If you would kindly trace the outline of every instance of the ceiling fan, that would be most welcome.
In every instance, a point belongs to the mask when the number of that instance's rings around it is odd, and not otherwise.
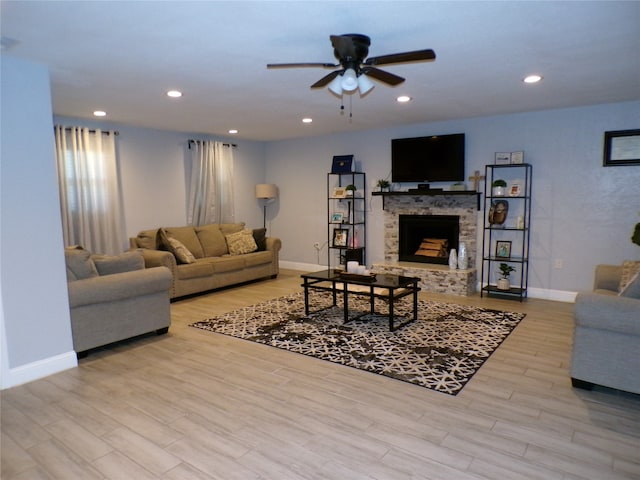
[[[358,88],[363,96],[375,86],[368,77],[371,77],[389,85],[395,86],[405,81],[402,77],[377,68],[378,65],[427,61],[434,61],[436,57],[434,50],[428,49],[399,53],[367,58],[369,47],[371,43],[370,38],[364,34],[329,35],[334,50],[334,56],[339,60],[340,64],[324,63],[288,63],[268,64],[266,68],[289,68],[306,67],[339,68],[328,74],[313,84],[311,88],[321,88],[327,86],[334,93],[341,96],[343,92],[352,93]]]

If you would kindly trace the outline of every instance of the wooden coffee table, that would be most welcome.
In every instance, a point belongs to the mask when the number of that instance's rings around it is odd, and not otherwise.
[[[310,315],[309,302],[309,293],[311,289],[332,292],[333,304],[330,308],[337,305],[337,295],[342,292],[344,308],[344,323],[359,318],[370,313],[375,314],[375,298],[385,299],[388,303],[389,330],[393,331],[417,319],[417,295],[420,290],[418,286],[419,278],[400,276],[392,274],[377,274],[373,279],[363,276],[341,276],[342,270],[329,269],[317,272],[313,272],[302,275],[305,301],[305,314]],[[413,316],[408,320],[398,325],[394,324],[394,304],[397,300],[413,294]],[[357,295],[370,297],[370,312],[366,312],[349,319],[348,295]]]

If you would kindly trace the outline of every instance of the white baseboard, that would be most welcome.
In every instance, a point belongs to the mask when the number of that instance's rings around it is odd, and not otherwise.
[[[298,262],[284,261],[280,260],[279,263],[279,267],[284,269],[288,269],[295,270],[303,272],[308,272],[319,271],[327,269],[327,267],[323,265],[303,263]]]
[[[56,356],[40,360],[14,368],[7,369],[1,383],[0,387],[3,389],[9,388],[26,383],[78,366],[77,356],[75,351],[71,351]]]

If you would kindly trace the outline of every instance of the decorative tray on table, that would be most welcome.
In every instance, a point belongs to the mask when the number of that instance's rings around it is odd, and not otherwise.
[[[370,282],[375,281],[376,277],[376,273],[363,274],[359,274],[343,272],[340,272],[339,277],[345,280],[354,280],[359,281]]]

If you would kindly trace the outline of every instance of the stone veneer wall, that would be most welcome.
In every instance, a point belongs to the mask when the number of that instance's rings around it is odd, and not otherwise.
[[[424,291],[467,296],[473,294],[476,288],[476,269],[474,268],[477,251],[477,195],[389,195],[384,198],[384,244],[385,264],[373,264],[374,271],[409,276],[421,277],[420,286]],[[465,243],[468,256],[468,264],[471,268],[464,270],[451,270],[448,266],[424,263],[398,262],[399,242],[398,243],[399,214],[408,215],[458,215],[460,220],[459,231],[459,243]]]

